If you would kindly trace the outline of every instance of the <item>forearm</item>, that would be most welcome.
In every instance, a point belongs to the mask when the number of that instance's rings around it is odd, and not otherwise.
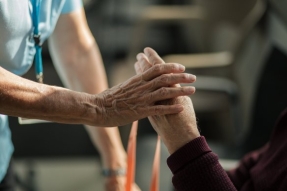
[[[58,87],[41,84],[22,78],[11,73],[0,67],[0,112],[7,115],[48,120],[63,123],[88,124],[92,125],[101,119],[95,119],[98,115],[99,109],[96,103],[97,101],[97,97],[92,95],[76,92]]]
[[[86,126],[86,128],[95,147],[97,147],[98,151],[100,152],[103,165],[104,168],[112,168],[110,169],[125,168],[126,166],[126,154],[123,147],[121,142],[119,133],[118,128],[96,128],[93,126]]]
[[[53,60],[56,64],[56,67],[59,74],[64,83],[68,88],[79,91],[86,92],[90,94],[97,94],[103,91],[108,88],[105,72],[100,54],[97,45],[93,39],[87,39],[88,45],[87,44],[84,46],[80,44],[71,45],[66,47],[74,47],[72,48],[67,48],[65,52],[62,52],[62,55],[57,56],[57,55],[54,51],[53,55]],[[93,143],[98,149],[101,154],[102,159],[104,167],[110,168],[114,168],[125,167],[126,163],[126,155],[120,139],[118,128],[115,127],[111,128],[99,128],[91,126],[86,126],[90,136]],[[50,43],[51,51],[57,50],[57,47],[54,46],[54,42],[52,38],[49,43]]]
[[[259,149],[255,151],[251,152],[247,154],[242,158],[240,162],[236,168],[229,171],[227,173],[229,177],[237,188],[240,190],[245,183],[251,178],[251,171],[256,164],[257,166],[258,161],[260,161],[260,160],[269,147],[269,144],[266,144],[266,145]]]

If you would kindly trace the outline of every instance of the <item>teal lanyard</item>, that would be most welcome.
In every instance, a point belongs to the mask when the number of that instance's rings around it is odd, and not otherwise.
[[[43,83],[43,68],[41,52],[42,52],[41,39],[41,35],[39,31],[39,19],[41,3],[41,0],[32,0],[33,9],[32,16],[33,26],[34,28],[33,32],[33,36],[35,44],[36,53],[34,63],[35,61],[35,67],[36,77],[38,81],[38,82]]]

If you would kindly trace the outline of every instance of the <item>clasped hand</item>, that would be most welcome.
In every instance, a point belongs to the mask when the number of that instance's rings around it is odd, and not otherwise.
[[[103,92],[97,95],[100,101],[95,105],[100,105],[99,110],[101,122],[101,126],[110,126],[123,125],[148,116],[169,114],[180,113],[183,109],[183,105],[175,103],[167,105],[165,104],[160,104],[160,101],[173,98],[180,96],[190,95],[195,92],[193,87],[177,87],[172,85],[182,83],[189,83],[194,81],[194,76],[189,74],[184,73],[185,67],[179,64],[170,63],[168,64],[151,66],[147,70],[140,73],[125,82]]]
[[[176,105],[180,104],[183,108],[182,112],[175,114],[170,114],[166,115],[163,113],[159,113],[153,116],[150,116],[149,119],[152,125],[155,130],[161,137],[164,143],[168,149],[171,154],[187,143],[196,138],[200,136],[197,126],[195,114],[193,106],[191,99],[187,96],[183,95],[184,96],[180,96],[158,102],[156,104],[163,105]],[[137,54],[137,61],[135,64],[135,69],[138,75],[146,71],[151,67],[158,66],[158,65],[162,66],[167,65],[164,62],[153,49],[149,48],[145,48],[144,53]],[[190,82],[194,82],[197,78],[191,74],[190,78]],[[180,88],[180,84],[177,84],[172,87],[176,88]],[[195,88],[191,87],[193,93],[195,92]]]

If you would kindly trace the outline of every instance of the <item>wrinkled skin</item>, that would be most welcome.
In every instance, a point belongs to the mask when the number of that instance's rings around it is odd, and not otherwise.
[[[162,114],[151,116],[150,115],[149,119],[152,125],[155,130],[161,137],[164,143],[168,149],[171,154],[181,147],[185,144],[196,138],[200,136],[199,132],[197,128],[195,113],[191,99],[187,96],[182,96],[158,102],[156,104],[169,105],[179,104],[183,106],[183,111],[179,113],[175,114]],[[139,74],[147,70],[154,65],[165,65],[164,62],[158,55],[155,51],[149,48],[145,48],[144,52],[137,55],[137,61],[135,65],[135,69],[138,75]],[[177,83],[174,87],[181,87]],[[192,82],[196,79],[194,75]],[[193,88],[193,93],[195,90]]]
[[[97,95],[99,103],[94,104],[100,106],[97,111],[101,116],[102,121],[101,122],[104,126],[123,125],[148,116],[168,114],[172,114],[180,112],[183,110],[183,106],[175,103],[167,105],[163,101],[161,105],[159,101],[191,94],[195,91],[193,87],[175,87],[174,84],[183,83],[189,83],[195,80],[192,75],[184,73],[184,67],[178,64],[165,64],[163,65],[156,65],[152,66],[142,73],[135,76],[125,82],[103,92]]]

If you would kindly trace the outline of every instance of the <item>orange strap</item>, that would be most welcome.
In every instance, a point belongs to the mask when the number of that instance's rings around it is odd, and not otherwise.
[[[138,121],[134,121],[132,126],[129,138],[127,153],[127,166],[126,191],[132,191],[132,186],[134,182],[135,172],[136,154],[136,140],[138,125]]]
[[[150,191],[158,191],[159,189],[159,182],[160,166],[160,138],[158,135],[157,140],[157,141],[155,153],[153,164],[152,175]]]
[[[138,125],[138,121],[134,121],[132,126],[129,138],[127,153],[127,164],[126,187],[126,191],[132,191],[132,186],[134,183],[135,172],[136,154],[136,140]],[[160,137],[158,137],[154,159],[152,173],[152,177],[150,191],[159,191],[159,177],[160,157]]]

